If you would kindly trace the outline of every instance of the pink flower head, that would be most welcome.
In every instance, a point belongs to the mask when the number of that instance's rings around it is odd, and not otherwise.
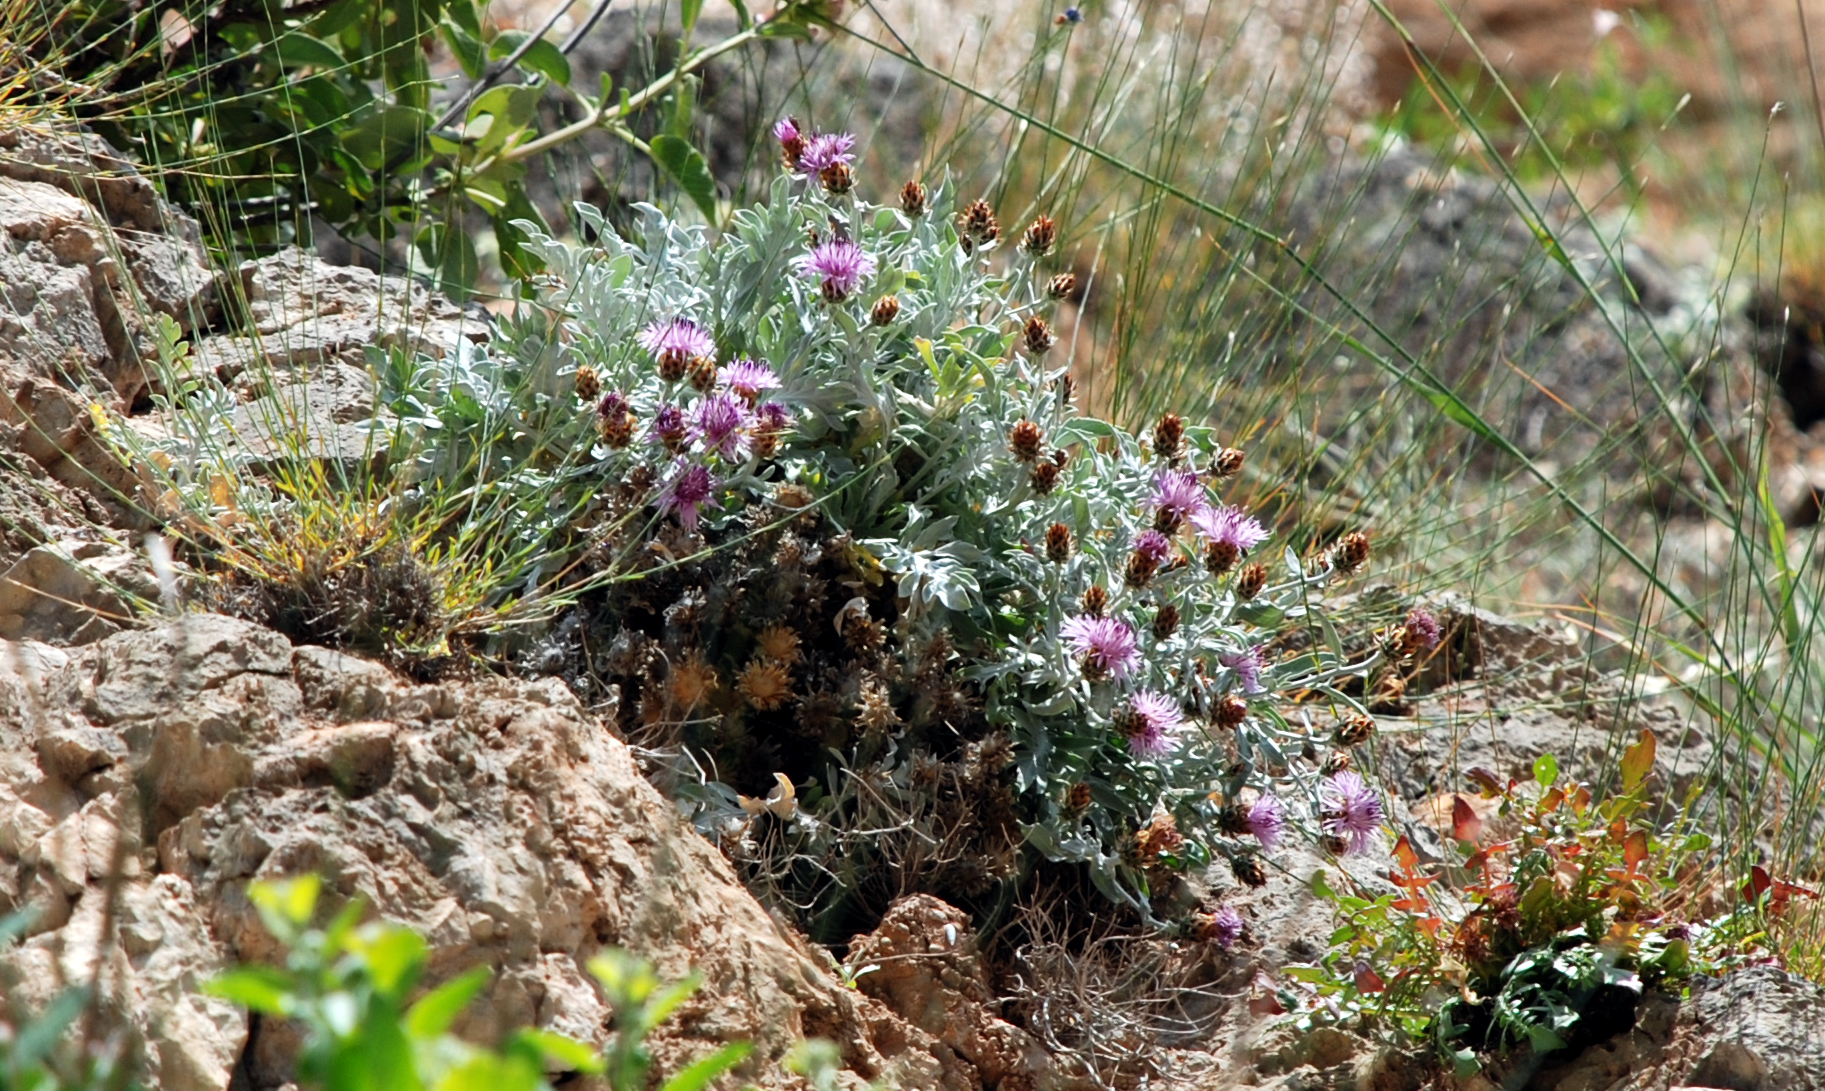
[[[1153,504],[1173,527],[1207,510],[1208,506],[1205,490],[1197,474],[1187,471],[1166,470],[1156,476],[1154,484]]]
[[[637,337],[638,343],[658,361],[670,359],[678,363],[700,356],[713,356],[715,352],[714,342],[708,333],[688,318],[678,317],[666,321],[649,324]]]
[[[1258,647],[1250,647],[1240,652],[1222,653],[1218,657],[1221,664],[1234,670],[1245,694],[1254,695],[1265,692],[1261,683],[1261,665]]]
[[[1124,622],[1116,618],[1078,617],[1065,620],[1060,633],[1070,642],[1074,653],[1082,657],[1087,673],[1106,674],[1117,679],[1125,678],[1139,663],[1138,644],[1134,630]]]
[[[763,390],[778,389],[781,381],[767,364],[744,358],[733,361],[719,369],[718,378],[721,383],[752,404]]]
[[[708,469],[698,464],[686,463],[681,460],[678,465],[678,471],[661,493],[661,510],[676,512],[679,522],[687,532],[695,531],[699,516],[699,508],[711,498],[715,488],[715,480]]]
[[[794,263],[801,275],[820,280],[823,296],[830,302],[840,302],[856,290],[864,278],[872,276],[877,268],[875,259],[852,241],[844,239],[834,239],[818,246],[808,255],[800,256]]]
[[[1234,547],[1238,554],[1243,554],[1267,538],[1269,534],[1258,521],[1238,508],[1222,506],[1193,513],[1190,518],[1201,534],[1212,544],[1222,543]]]
[[[789,116],[780,119],[772,129],[773,136],[781,145],[787,145],[803,139],[803,135],[799,128],[795,118]]]
[[[1213,914],[1211,921],[1211,937],[1224,949],[1230,949],[1240,939],[1244,929],[1244,922],[1238,911],[1233,906],[1224,905]]]
[[[1430,650],[1438,646],[1441,636],[1441,628],[1438,620],[1431,612],[1415,607],[1409,613],[1404,624],[1404,635],[1407,643],[1421,650]]]
[[[1127,712],[1117,720],[1127,737],[1130,750],[1136,756],[1146,758],[1163,756],[1176,750],[1179,744],[1178,734],[1185,722],[1178,703],[1169,697],[1151,692],[1144,691],[1131,698]]]
[[[598,415],[602,420],[618,422],[631,412],[631,407],[625,395],[612,390],[604,393],[596,406]]]
[[[784,405],[772,402],[761,404],[757,411],[759,429],[771,432],[783,432],[792,425],[791,412]]]
[[[750,448],[750,440],[745,431],[753,416],[745,401],[733,394],[725,392],[706,396],[693,407],[690,424],[690,435],[693,440],[702,442],[705,450],[715,450],[725,458],[734,459],[745,458]]]
[[[1157,530],[1149,529],[1137,534],[1134,545],[1134,552],[1143,557],[1155,567],[1165,562],[1171,551],[1170,539]]]
[[[1247,822],[1250,832],[1258,839],[1264,850],[1272,851],[1282,836],[1285,828],[1284,805],[1272,794],[1262,794],[1247,813]]]
[[[652,439],[675,451],[683,447],[687,434],[687,427],[683,412],[678,406],[668,404],[662,406],[657,410],[651,428]]]
[[[806,174],[816,174],[828,167],[838,164],[851,165],[854,158],[851,150],[855,143],[855,136],[846,134],[815,134],[808,138],[800,159],[801,167]]]
[[[1321,783],[1319,790],[1322,826],[1325,833],[1346,840],[1348,852],[1358,854],[1367,851],[1371,834],[1381,827],[1385,818],[1381,800],[1356,771],[1346,770],[1335,774]]]

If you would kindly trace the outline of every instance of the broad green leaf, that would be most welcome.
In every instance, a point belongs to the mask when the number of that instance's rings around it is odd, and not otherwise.
[[[1551,788],[1557,779],[1559,771],[1556,760],[1552,754],[1542,754],[1533,762],[1533,770],[1535,778],[1542,789]]]
[[[571,76],[569,61],[557,44],[545,39],[540,39],[532,44],[516,63],[523,70],[540,75],[560,85],[568,86]],[[514,53],[530,37],[526,31],[512,30],[502,32],[490,44],[490,59],[501,62]]]
[[[486,48],[479,38],[465,27],[448,18],[438,30],[467,77],[472,80],[481,78],[486,68]]]
[[[346,63],[342,55],[327,42],[307,34],[293,31],[278,38],[273,45],[282,65],[287,68],[306,67],[333,71],[342,68]]]
[[[685,1068],[663,1084],[661,1091],[700,1091],[721,1075],[731,1069],[752,1052],[752,1044],[744,1041],[729,1044]]]
[[[426,942],[415,931],[404,927],[381,925],[365,928],[354,948],[365,960],[376,987],[382,995],[397,996],[410,987],[425,960]]]
[[[603,1060],[597,1052],[584,1043],[554,1032],[536,1029],[523,1029],[514,1036],[514,1047],[525,1049],[543,1061],[555,1062],[566,1071],[596,1075],[603,1070]]]
[[[247,893],[268,929],[275,937],[286,940],[308,924],[314,912],[321,885],[321,879],[313,873],[288,880],[251,883]]]
[[[475,967],[440,986],[413,1004],[406,1016],[407,1031],[415,1038],[431,1038],[447,1032],[455,1019],[489,981],[492,974],[487,967]]]
[[[682,40],[687,43],[691,40],[695,25],[700,15],[704,0],[681,0],[681,8]]]
[[[652,158],[675,179],[708,220],[714,221],[716,216],[715,183],[701,154],[689,142],[669,134],[661,134],[654,137],[650,145]]]
[[[227,972],[205,983],[203,987],[205,992],[262,1014],[290,1015],[291,981],[285,974],[273,968],[260,966],[245,966]]]

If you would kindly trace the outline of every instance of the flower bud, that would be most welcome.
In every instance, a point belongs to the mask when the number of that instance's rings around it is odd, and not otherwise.
[[[1035,462],[1043,452],[1044,433],[1040,426],[1029,420],[1020,420],[1009,431],[1009,450],[1022,462]]]
[[[1221,576],[1230,571],[1241,557],[1241,551],[1235,543],[1224,540],[1220,540],[1207,543],[1204,559],[1206,568],[1214,576]]]
[[[1156,425],[1153,434],[1153,446],[1156,457],[1166,460],[1175,460],[1181,455],[1183,448],[1184,422],[1182,417],[1176,414],[1168,413],[1162,416]]]
[[[1249,821],[1248,809],[1239,804],[1233,803],[1223,806],[1219,811],[1217,817],[1217,826],[1222,833],[1236,838],[1250,833],[1252,828]]]
[[[1055,337],[1045,320],[1035,315],[1028,318],[1024,326],[1024,344],[1029,354],[1036,356],[1046,354],[1055,344]]]
[[[1036,256],[1043,256],[1049,253],[1055,244],[1057,232],[1055,221],[1048,216],[1040,215],[1027,227],[1021,243],[1023,249]]]
[[[1092,800],[1090,786],[1085,782],[1076,782],[1068,788],[1065,799],[1065,810],[1072,815],[1079,814],[1088,809]]]
[[[1233,694],[1228,694],[1218,699],[1212,716],[1219,726],[1233,728],[1246,721],[1250,710],[1247,701]]]
[[[1354,531],[1345,535],[1333,549],[1331,553],[1332,566],[1337,571],[1346,575],[1357,573],[1367,562],[1370,555],[1370,545],[1368,537],[1361,532]]]
[[[1033,469],[1030,480],[1031,485],[1035,492],[1041,496],[1048,495],[1056,488],[1060,474],[1059,467],[1055,462],[1041,461]]]
[[[1106,590],[1099,585],[1092,585],[1084,594],[1082,598],[1083,612],[1089,617],[1100,618],[1104,616],[1107,606],[1108,599]]]
[[[715,361],[707,357],[698,357],[693,360],[689,376],[690,386],[702,393],[709,393],[715,386],[717,375],[717,367]]]
[[[922,216],[927,210],[927,191],[919,181],[909,181],[903,186],[900,197],[902,210],[910,217],[915,218]]]
[[[973,240],[982,243],[994,242],[999,236],[999,224],[990,207],[985,200],[977,200],[968,205],[960,217],[964,235]]]
[[[1328,754],[1319,767],[1319,771],[1322,776],[1329,777],[1348,770],[1353,766],[1352,758],[1348,751],[1336,750]]]
[[[889,325],[897,318],[900,308],[900,304],[897,297],[889,295],[878,299],[871,312],[871,323],[878,327],[884,327]]]
[[[1359,745],[1369,740],[1375,732],[1376,722],[1371,716],[1358,715],[1339,725],[1335,737],[1338,744],[1346,747]]]
[[[1068,561],[1072,552],[1072,536],[1068,527],[1062,523],[1054,523],[1048,529],[1046,537],[1046,557],[1054,564],[1062,565]]]
[[[1265,586],[1266,570],[1263,564],[1256,562],[1244,566],[1235,579],[1233,588],[1239,600],[1248,601],[1256,597]]]
[[[1067,272],[1054,275],[1047,284],[1047,293],[1053,300],[1064,300],[1072,298],[1076,293],[1078,285],[1077,277],[1071,273]]]
[[[1156,639],[1162,641],[1170,639],[1176,632],[1180,624],[1180,614],[1175,604],[1167,603],[1162,605],[1156,613],[1152,625],[1152,632]]]
[[[1244,452],[1238,448],[1226,447],[1218,452],[1213,461],[1212,470],[1215,475],[1220,478],[1232,477],[1239,473],[1243,467],[1245,459]]]
[[[601,386],[599,376],[595,369],[586,363],[578,367],[574,377],[574,389],[577,397],[585,403],[594,403],[601,394]]]
[[[1269,878],[1265,866],[1257,855],[1251,853],[1236,856],[1231,858],[1232,871],[1237,880],[1248,887],[1257,888],[1265,886]]]

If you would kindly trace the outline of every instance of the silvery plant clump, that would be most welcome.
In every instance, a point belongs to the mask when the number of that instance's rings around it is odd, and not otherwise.
[[[989,206],[911,182],[884,206],[868,203],[845,136],[807,132],[788,119],[777,131],[785,166],[763,205],[738,209],[720,236],[637,205],[625,236],[592,207],[578,207],[586,244],[534,237],[544,268],[491,347],[394,370],[388,402],[411,429],[421,488],[479,475],[516,498],[510,535],[541,535],[547,561],[529,588],[568,587],[577,604],[557,630],[571,640],[573,682],[615,700],[619,726],[633,742],[676,758],[677,795],[752,878],[827,927],[911,888],[974,904],[1005,895],[1046,861],[1080,868],[1106,896],[1150,916],[1176,875],[1222,861],[1243,883],[1261,885],[1283,840],[1306,835],[1339,854],[1363,851],[1382,823],[1380,800],[1350,763],[1375,726],[1361,703],[1365,680],[1438,640],[1425,614],[1376,639],[1345,641],[1321,612],[1319,590],[1365,567],[1369,540],[1354,532],[1302,557],[1224,497],[1245,455],[1170,414],[1137,436],[1076,409],[1051,317],[1076,284],[1047,268],[1059,229],[1045,216],[1006,239]],[[1204,905],[1198,916],[1214,939],[1234,940],[1234,911]]]

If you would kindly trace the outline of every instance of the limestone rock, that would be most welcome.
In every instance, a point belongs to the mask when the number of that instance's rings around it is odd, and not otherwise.
[[[156,585],[138,557],[122,547],[98,542],[71,540],[37,547],[0,574],[0,637],[17,640],[27,638],[77,644],[88,643],[117,630],[132,617],[131,599],[156,595]]]

